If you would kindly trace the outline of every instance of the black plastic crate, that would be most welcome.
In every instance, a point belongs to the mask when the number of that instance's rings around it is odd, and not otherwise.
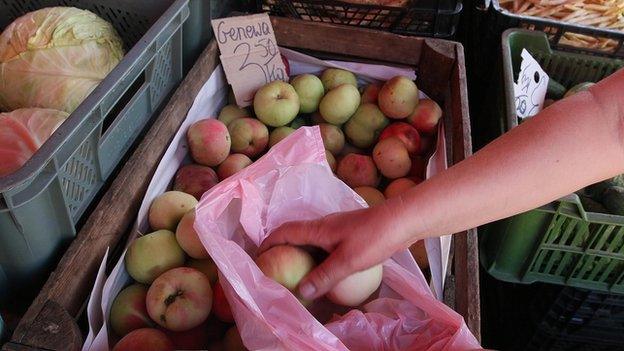
[[[413,1],[405,7],[396,7],[349,3],[340,1],[304,0],[293,1],[289,0],[257,0],[257,8],[259,12],[268,12],[272,15],[295,18],[310,21],[363,27],[371,29],[387,31],[399,34],[446,38],[454,37],[458,25],[462,6],[461,0],[433,0]]]

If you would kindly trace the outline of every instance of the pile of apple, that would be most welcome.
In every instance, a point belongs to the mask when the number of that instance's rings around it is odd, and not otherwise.
[[[113,350],[171,350],[176,349],[245,350],[236,328],[229,304],[218,280],[217,268],[205,249],[193,227],[196,206],[202,194],[224,179],[245,168],[270,148],[301,126],[319,125],[329,165],[338,177],[360,194],[371,207],[386,199],[398,195],[422,181],[425,175],[426,160],[433,150],[438,123],[442,113],[440,108],[433,100],[421,99],[415,83],[406,77],[396,76],[382,85],[370,84],[360,93],[354,73],[339,69],[326,69],[320,77],[309,74],[298,75],[290,83],[275,81],[259,89],[255,94],[252,112],[232,104],[224,106],[217,119],[204,119],[193,124],[187,132],[187,139],[193,163],[181,167],[176,174],[172,191],[165,192],[153,201],[149,210],[149,224],[153,231],[133,241],[127,251],[124,262],[127,271],[136,282],[121,291],[113,302],[110,315],[111,329],[121,338]],[[283,245],[271,248],[257,257],[255,262],[263,273],[295,294],[300,280],[319,263],[303,248]],[[375,293],[382,281],[382,265],[348,276],[325,296],[335,304],[353,307],[361,305]],[[422,269],[428,265],[422,240],[411,249]],[[300,300],[306,307],[311,301]]]

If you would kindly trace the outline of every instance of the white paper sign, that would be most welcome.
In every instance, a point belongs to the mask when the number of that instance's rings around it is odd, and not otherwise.
[[[519,118],[527,118],[535,115],[542,110],[547,90],[549,78],[538,63],[525,48],[521,53],[522,59],[521,68],[518,76],[518,80],[514,85],[514,90],[516,109],[516,113]]]

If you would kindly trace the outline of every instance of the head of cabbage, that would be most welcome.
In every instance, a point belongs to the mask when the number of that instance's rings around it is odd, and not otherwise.
[[[50,108],[71,113],[121,60],[123,56],[122,41],[111,24],[89,11],[68,7],[52,7],[31,12],[17,19],[4,30],[0,37],[0,110],[9,111],[20,108],[31,107]]]

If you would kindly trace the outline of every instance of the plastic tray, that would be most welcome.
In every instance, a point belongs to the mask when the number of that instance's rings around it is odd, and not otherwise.
[[[310,21],[356,26],[402,34],[444,38],[452,38],[456,32],[462,7],[461,1],[455,0],[431,0],[417,1],[405,7],[395,7],[361,4],[356,4],[340,1],[306,0],[293,1],[287,0],[257,0],[258,11],[267,11],[273,15],[290,17]]]
[[[17,17],[27,12],[49,6],[73,6],[90,10],[111,22],[123,39],[126,55],[117,66],[69,117],[66,121],[20,170],[10,175],[0,178],[0,301],[9,295],[9,286],[14,292],[37,283],[42,279],[59,252],[76,233],[76,224],[83,213],[165,98],[182,78],[183,34],[182,26],[189,15],[188,0],[135,1],[109,0],[39,0],[35,1],[3,0],[0,4],[0,29],[4,27]]]
[[[624,216],[586,212],[576,193],[571,195],[542,207],[484,226],[480,244],[480,256],[482,265],[494,277],[504,281],[522,283],[544,282],[598,290],[608,292],[624,293]],[[534,56],[549,75],[568,88],[583,81],[598,81],[624,65],[623,61],[551,50],[545,33],[515,29],[506,31],[503,36],[504,106],[499,106],[507,131],[518,124],[515,112],[515,103],[511,87],[520,66],[520,53],[524,47]]]

